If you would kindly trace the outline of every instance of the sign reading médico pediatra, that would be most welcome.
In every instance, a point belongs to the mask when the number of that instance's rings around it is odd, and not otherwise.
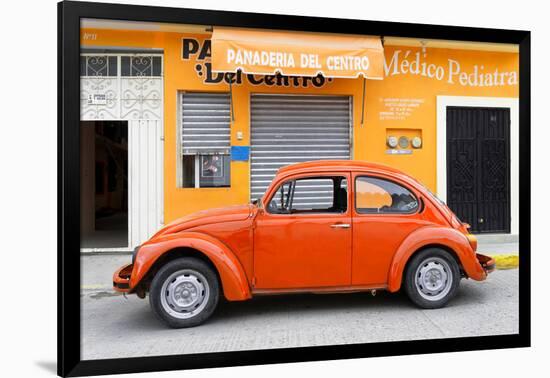
[[[391,56],[386,56],[384,64],[384,73],[386,77],[401,75],[414,75],[447,82],[449,84],[459,84],[463,86],[475,87],[517,85],[518,83],[518,75],[516,71],[501,71],[496,67],[489,70],[485,66],[474,64],[472,69],[466,71],[459,60],[449,57],[446,64],[440,64],[430,63],[426,58],[427,54],[423,54],[419,51],[414,53],[410,50],[395,50]]]

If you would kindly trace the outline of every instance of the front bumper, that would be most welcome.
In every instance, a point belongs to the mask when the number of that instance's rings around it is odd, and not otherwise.
[[[121,267],[116,271],[113,276],[113,289],[118,292],[127,293],[130,291],[130,279],[133,268],[133,264],[129,264]]]
[[[494,259],[494,258],[482,254],[476,253],[476,257],[479,263],[483,269],[487,274],[492,272],[494,271],[496,267],[496,263]]]

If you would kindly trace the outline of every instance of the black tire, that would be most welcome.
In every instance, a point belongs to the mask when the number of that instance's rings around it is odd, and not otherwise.
[[[200,325],[212,315],[219,301],[219,283],[215,271],[206,263],[200,259],[189,257],[185,257],[170,261],[159,270],[154,277],[150,286],[149,297],[151,307],[156,316],[162,321],[173,328],[184,328]],[[188,308],[174,307],[170,300],[174,301],[174,295],[179,295],[180,301],[184,294],[190,299],[182,300],[200,301],[201,294],[203,299],[198,306],[193,301]],[[189,280],[189,282],[183,282],[173,288],[170,294],[169,285],[174,285],[178,280]],[[182,285],[191,285],[189,290]],[[165,284],[164,293],[161,293]],[[195,293],[194,297],[189,292]]]
[[[447,251],[437,248],[428,248],[414,255],[408,263],[405,271],[403,284],[405,291],[412,302],[421,308],[430,309],[434,309],[444,307],[456,294],[461,279],[460,270],[457,261]],[[431,273],[436,275],[433,292],[429,286],[431,282],[424,286],[422,286],[425,281],[420,279],[420,277],[424,278],[432,265]],[[439,291],[438,283],[442,284],[444,288]],[[433,276],[428,276],[428,280]],[[419,272],[423,269],[424,273]]]

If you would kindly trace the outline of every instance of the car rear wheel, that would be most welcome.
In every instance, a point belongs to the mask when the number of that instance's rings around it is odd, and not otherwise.
[[[459,267],[455,259],[447,252],[438,248],[430,248],[420,252],[413,256],[406,269],[404,280],[404,288],[411,301],[420,307],[429,309],[440,308],[446,305],[456,293],[461,279]]]
[[[211,316],[217,305],[219,298],[219,284],[216,274],[211,267],[200,259],[192,258],[179,258],[169,262],[160,269],[153,279],[150,289],[150,304],[157,317],[170,326],[176,328],[192,327],[201,324]]]

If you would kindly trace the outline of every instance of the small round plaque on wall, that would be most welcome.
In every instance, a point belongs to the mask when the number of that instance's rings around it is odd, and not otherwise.
[[[415,148],[420,148],[422,145],[422,141],[420,137],[414,137],[411,142],[412,146]]]
[[[409,139],[405,136],[401,136],[399,139],[399,147],[404,149],[408,147],[409,145]]]
[[[397,137],[393,136],[389,136],[387,139],[387,143],[390,148],[394,148],[397,147],[398,143],[398,141]]]

